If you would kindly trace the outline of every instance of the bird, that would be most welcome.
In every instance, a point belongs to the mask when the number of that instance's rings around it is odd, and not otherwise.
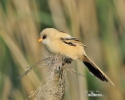
[[[97,66],[87,55],[84,48],[85,48],[85,45],[80,41],[76,38],[71,36],[67,33],[62,31],[59,31],[54,28],[46,28],[41,31],[43,32],[40,32],[40,39],[39,37],[38,42],[42,42],[42,43],[45,47],[50,53],[54,53],[55,54],[60,53],[60,54],[70,58],[74,60],[78,60],[77,59],[83,62],[83,63],[93,75],[102,81],[110,83],[114,86],[114,84],[106,75],[102,70],[98,67]]]

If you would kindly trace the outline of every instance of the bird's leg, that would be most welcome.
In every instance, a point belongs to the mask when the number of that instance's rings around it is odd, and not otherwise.
[[[72,64],[70,63],[74,60],[73,59],[66,57],[65,56],[64,63],[68,64]]]

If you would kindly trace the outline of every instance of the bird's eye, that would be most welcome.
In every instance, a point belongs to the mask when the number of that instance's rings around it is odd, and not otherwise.
[[[45,35],[43,35],[43,39],[47,38],[47,36]]]

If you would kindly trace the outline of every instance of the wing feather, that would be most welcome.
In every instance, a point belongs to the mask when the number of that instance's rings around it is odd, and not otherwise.
[[[71,46],[85,46],[82,42],[77,39],[73,37],[69,37],[71,38],[61,38],[61,41],[65,43],[66,44],[70,45]]]

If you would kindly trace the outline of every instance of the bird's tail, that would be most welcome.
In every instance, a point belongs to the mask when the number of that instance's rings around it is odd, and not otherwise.
[[[83,62],[87,68],[88,68],[90,72],[98,78],[103,81],[109,82],[110,83],[114,86],[113,82],[103,73],[105,72],[100,71],[102,70],[98,68],[87,56],[84,56],[84,58]]]

